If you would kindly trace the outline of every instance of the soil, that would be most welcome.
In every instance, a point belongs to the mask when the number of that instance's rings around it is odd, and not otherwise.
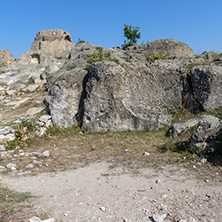
[[[65,222],[77,221],[81,222],[86,221],[108,221],[113,222],[122,221],[151,221],[152,215],[156,214],[160,215],[165,213],[167,216],[164,221],[177,221],[181,220],[192,221],[211,221],[220,222],[222,217],[221,206],[222,208],[222,198],[221,193],[222,189],[221,172],[216,172],[213,178],[205,175],[206,179],[198,179],[200,173],[205,166],[198,166],[192,170],[179,164],[166,165],[161,164],[158,170],[153,167],[140,168],[136,173],[125,167],[114,166],[111,162],[96,162],[77,169],[59,172],[49,173],[41,173],[36,176],[23,176],[19,177],[5,176],[1,177],[2,181],[11,189],[21,192],[29,192],[33,195],[41,198],[34,200],[34,204],[31,210],[33,216],[45,212],[58,219]]]

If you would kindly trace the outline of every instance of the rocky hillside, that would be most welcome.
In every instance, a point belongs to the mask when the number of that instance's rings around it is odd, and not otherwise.
[[[167,126],[171,126],[173,115],[178,110],[182,110],[195,114],[216,109],[222,106],[222,55],[214,52],[207,53],[200,55],[194,55],[192,49],[184,43],[171,39],[161,39],[142,45],[137,44],[126,49],[125,51],[117,47],[106,49],[86,43],[73,44],[71,35],[67,31],[56,29],[38,32],[30,50],[18,58],[15,62],[9,51],[0,50],[0,81],[1,105],[7,105],[7,96],[14,95],[21,96],[30,91],[35,92],[45,84],[46,92],[44,101],[45,107],[53,123],[62,127],[69,127],[77,125],[90,131],[108,131],[145,130],[156,129]],[[221,121],[213,135],[217,136],[221,128]],[[3,128],[7,121],[0,123]]]

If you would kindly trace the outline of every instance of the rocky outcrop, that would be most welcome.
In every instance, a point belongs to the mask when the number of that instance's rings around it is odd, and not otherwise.
[[[15,61],[15,60],[9,50],[0,50],[0,67],[3,66],[7,66],[11,64],[11,63]]]
[[[171,124],[171,119],[170,106],[179,109],[182,107],[196,113],[203,111],[203,106],[196,93],[201,84],[198,85],[197,74],[193,74],[193,70],[198,68],[196,62],[208,63],[213,60],[209,53],[198,57],[184,58],[192,55],[193,51],[187,45],[174,40],[165,39],[144,45],[135,45],[124,51],[119,48],[107,49],[103,49],[101,54],[96,46],[89,43],[81,43],[72,48],[70,57],[65,63],[62,69],[52,75],[48,80],[48,95],[45,99],[51,114],[53,122],[61,126],[70,126],[76,122],[83,127],[93,131],[114,130],[140,130],[157,128]],[[172,56],[166,59],[157,58],[153,63],[147,62],[147,57],[154,49],[157,56],[161,51],[162,55],[170,52]],[[91,69],[87,75],[86,66],[89,66],[88,60],[93,59],[98,62],[92,62]],[[220,100],[219,96],[213,95],[210,91],[215,101]],[[195,64],[191,72],[188,64]],[[78,87],[70,87],[69,80]],[[200,90],[205,90],[206,85],[206,81],[203,81],[203,88]],[[217,69],[216,64],[211,65],[212,70]],[[77,117],[75,121],[72,117]],[[218,79],[218,83],[220,78],[217,74]]]
[[[63,127],[71,126],[77,124],[90,131],[119,130],[145,130],[169,126],[172,119],[172,109],[184,108],[194,113],[217,108],[221,105],[221,86],[222,80],[221,55],[213,53],[207,53],[203,55],[194,56],[191,48],[184,43],[171,39],[161,39],[142,45],[136,44],[124,50],[117,47],[110,49],[105,49],[86,43],[73,44],[71,36],[68,32],[58,29],[38,32],[30,50],[22,55],[17,62],[14,62],[7,67],[0,67],[0,84],[9,86],[4,86],[5,94],[12,95],[14,91],[29,92],[38,88],[38,84],[43,85],[45,79],[49,76],[46,86],[47,90],[46,103],[53,123]],[[178,134],[184,130],[179,127],[174,134]],[[29,86],[24,85],[31,81],[34,85]]]
[[[116,130],[145,130],[163,127],[171,124],[171,116],[167,110],[167,106],[174,106],[179,108],[181,104],[178,102],[182,99],[182,95],[184,76],[178,69],[179,64],[177,62],[161,61],[157,61],[149,66],[127,71],[119,65],[112,62],[98,62],[92,65],[88,77],[86,85],[86,97],[84,101],[84,108],[83,123],[82,127],[93,131]]]

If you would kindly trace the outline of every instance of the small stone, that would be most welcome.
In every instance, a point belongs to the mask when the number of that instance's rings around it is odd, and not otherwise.
[[[207,183],[209,183],[209,180],[207,179],[204,181]]]
[[[25,92],[33,92],[37,90],[37,88],[41,85],[37,84],[32,84],[34,85],[30,85],[24,89],[22,90]]]
[[[8,170],[3,166],[0,166],[0,173],[5,172]]]
[[[0,135],[4,135],[4,136],[13,132],[13,129],[10,127],[6,126],[5,128],[1,128],[0,131]]]
[[[193,168],[196,169],[196,167],[197,166],[193,165]]]
[[[34,168],[34,165],[30,163],[31,164],[28,164],[25,168],[27,169]]]
[[[212,197],[208,194],[206,194],[206,197],[210,198]]]
[[[15,94],[16,92],[16,90],[6,90],[5,94],[6,92],[6,96],[7,95],[11,96]]]
[[[179,222],[188,222],[185,220],[179,220]]]
[[[46,123],[50,120],[51,120],[51,116],[49,115],[45,115],[41,116],[38,120],[41,122]]]
[[[33,160],[33,164],[35,165],[39,165],[38,166],[42,165],[42,162],[41,161]]]
[[[195,222],[196,220],[192,217],[190,217],[189,220],[191,222]]]
[[[150,153],[148,152],[144,152],[143,155],[146,156],[150,156]]]
[[[169,196],[166,194],[165,194],[161,196],[163,197],[161,198],[165,199]]]
[[[105,207],[101,207],[100,210],[104,212],[105,212],[106,208]]]
[[[16,164],[10,163],[6,165],[6,169],[7,168],[11,170],[16,170]]]
[[[160,214],[162,215],[154,215],[152,216],[154,221],[157,222],[163,222],[164,218],[168,215],[164,214]]]
[[[201,159],[202,164],[203,163],[207,163],[207,159],[206,158],[202,158],[204,159]]]
[[[158,179],[154,182],[157,184],[161,183],[160,182],[160,180]]]
[[[0,152],[5,152],[6,150],[6,148],[2,145],[0,145]]]
[[[31,218],[29,218],[29,222],[42,222],[41,219],[35,216]]]
[[[51,155],[50,154],[49,150],[47,150],[43,152],[42,155],[43,158],[47,158]]]
[[[33,152],[28,155],[34,157],[39,157],[41,154],[37,152]]]

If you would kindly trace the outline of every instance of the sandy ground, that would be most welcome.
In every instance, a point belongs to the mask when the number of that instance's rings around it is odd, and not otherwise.
[[[23,192],[30,192],[34,195],[41,196],[34,206],[33,214],[41,210],[48,212],[53,216],[65,222],[70,222],[74,221],[79,222],[97,221],[112,222],[133,222],[137,221],[144,222],[152,221],[152,215],[157,214],[168,214],[164,221],[174,221],[185,220],[189,222],[199,221],[204,222],[222,222],[222,192],[221,179],[221,174],[216,172],[217,181],[198,179],[195,171],[190,171],[182,166],[174,164],[162,167],[158,170],[151,168],[141,169],[136,174],[129,171],[123,167],[114,167],[109,163],[103,162],[101,163],[93,163],[85,167],[63,172],[47,173],[42,173],[35,176],[22,176],[18,177],[6,176],[1,175],[0,179],[12,189]]]

